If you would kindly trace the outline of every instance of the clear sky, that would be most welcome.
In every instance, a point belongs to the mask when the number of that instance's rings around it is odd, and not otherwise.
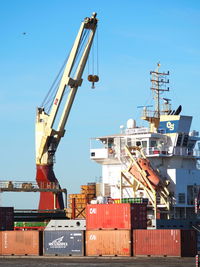
[[[157,61],[161,61],[161,70],[170,72],[170,93],[166,96],[171,98],[175,109],[181,103],[183,107],[182,115],[194,115],[192,129],[200,130],[199,120],[200,110],[199,106],[200,90],[200,0],[170,0],[166,1],[152,0],[125,0],[121,1],[113,0],[108,1],[102,0],[78,0],[74,1],[60,0],[0,0],[0,91],[1,101],[0,110],[1,132],[1,161],[0,180],[24,180],[33,181],[35,177],[34,131],[36,107],[40,105],[71,47],[83,19],[94,11],[98,12],[99,24],[98,34],[99,54],[99,74],[100,80],[94,91],[87,80],[88,71],[86,67],[83,83],[78,92],[66,126],[66,133],[57,150],[55,172],[62,186],[68,189],[70,193],[79,193],[80,185],[98,180],[101,175],[101,167],[89,159],[89,141],[91,137],[119,133],[119,126],[126,123],[127,119],[132,118],[137,119],[137,124],[143,123],[139,120],[140,111],[136,106],[153,103],[150,100],[150,78],[149,71],[155,69]],[[20,208],[36,208],[38,204],[38,193],[4,193],[1,197],[0,204]]]

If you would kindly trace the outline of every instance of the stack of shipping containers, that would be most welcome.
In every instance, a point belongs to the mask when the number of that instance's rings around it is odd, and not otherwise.
[[[86,256],[132,256],[132,230],[138,228],[142,229],[146,229],[147,225],[147,208],[146,204],[130,204],[95,204],[87,205],[86,228]]]
[[[68,203],[69,201],[68,208],[68,217],[72,219],[85,219],[86,217],[86,205],[91,202],[90,201],[96,197],[96,184],[94,183],[90,183],[92,184],[85,185],[81,185],[81,193],[79,194],[69,194],[69,196]]]
[[[147,205],[143,203],[133,204],[135,203],[120,203],[118,204],[88,204],[86,210],[86,220],[51,220],[43,232],[34,230],[16,231],[13,230],[14,222],[14,213],[13,208],[0,208],[0,255],[31,255],[74,256],[165,256],[192,257],[197,254],[196,230],[170,229],[147,229]]]
[[[1,229],[0,236],[0,255],[41,255],[42,253],[42,232],[36,231],[14,231],[14,211],[13,207],[0,207],[0,231]]]

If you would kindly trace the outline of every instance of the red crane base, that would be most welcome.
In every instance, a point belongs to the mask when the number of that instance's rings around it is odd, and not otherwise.
[[[53,169],[53,165],[36,165],[36,180],[39,187],[39,188],[44,189],[49,189],[60,188],[58,181],[55,176]],[[55,195],[54,193],[50,192],[40,192],[40,196],[39,205],[38,209],[42,210],[49,209],[64,209],[64,205],[62,193],[60,192]]]

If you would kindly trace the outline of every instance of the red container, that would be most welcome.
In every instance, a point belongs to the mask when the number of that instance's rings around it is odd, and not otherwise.
[[[2,232],[0,232],[0,255],[2,255]]]
[[[180,230],[168,229],[162,230],[133,230],[133,255],[136,256],[142,255],[163,256],[175,256],[192,257],[197,254],[197,249],[196,232],[193,230]]]
[[[0,231],[9,230],[13,230],[14,228],[14,208],[12,207],[0,207]]]
[[[42,247],[43,249],[42,242],[42,232],[38,231],[3,231],[1,232],[0,233],[1,236],[0,241],[1,239],[0,248],[0,255],[42,255]]]
[[[147,229],[147,208],[146,204],[137,204],[122,203],[118,204],[88,204],[86,211],[86,230],[103,229],[130,229],[128,230],[135,229]]]
[[[91,231],[86,231],[86,256],[131,256],[132,252],[131,245],[131,231],[129,230],[95,230]]]

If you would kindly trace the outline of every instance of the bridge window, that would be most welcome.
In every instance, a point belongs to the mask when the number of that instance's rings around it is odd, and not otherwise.
[[[184,137],[183,142],[183,146],[186,147],[188,143],[188,138],[190,137],[186,134]]]
[[[131,138],[127,138],[127,144],[128,146],[132,146],[132,143]]]
[[[179,193],[178,196],[178,203],[181,204],[185,204],[185,193]]]
[[[142,141],[142,147],[145,148],[147,147],[147,141]]]
[[[157,142],[155,140],[151,140],[151,144],[150,142],[151,146],[152,147],[157,147]]]
[[[177,146],[181,146],[182,140],[182,134],[179,134],[178,137],[177,142]]]

